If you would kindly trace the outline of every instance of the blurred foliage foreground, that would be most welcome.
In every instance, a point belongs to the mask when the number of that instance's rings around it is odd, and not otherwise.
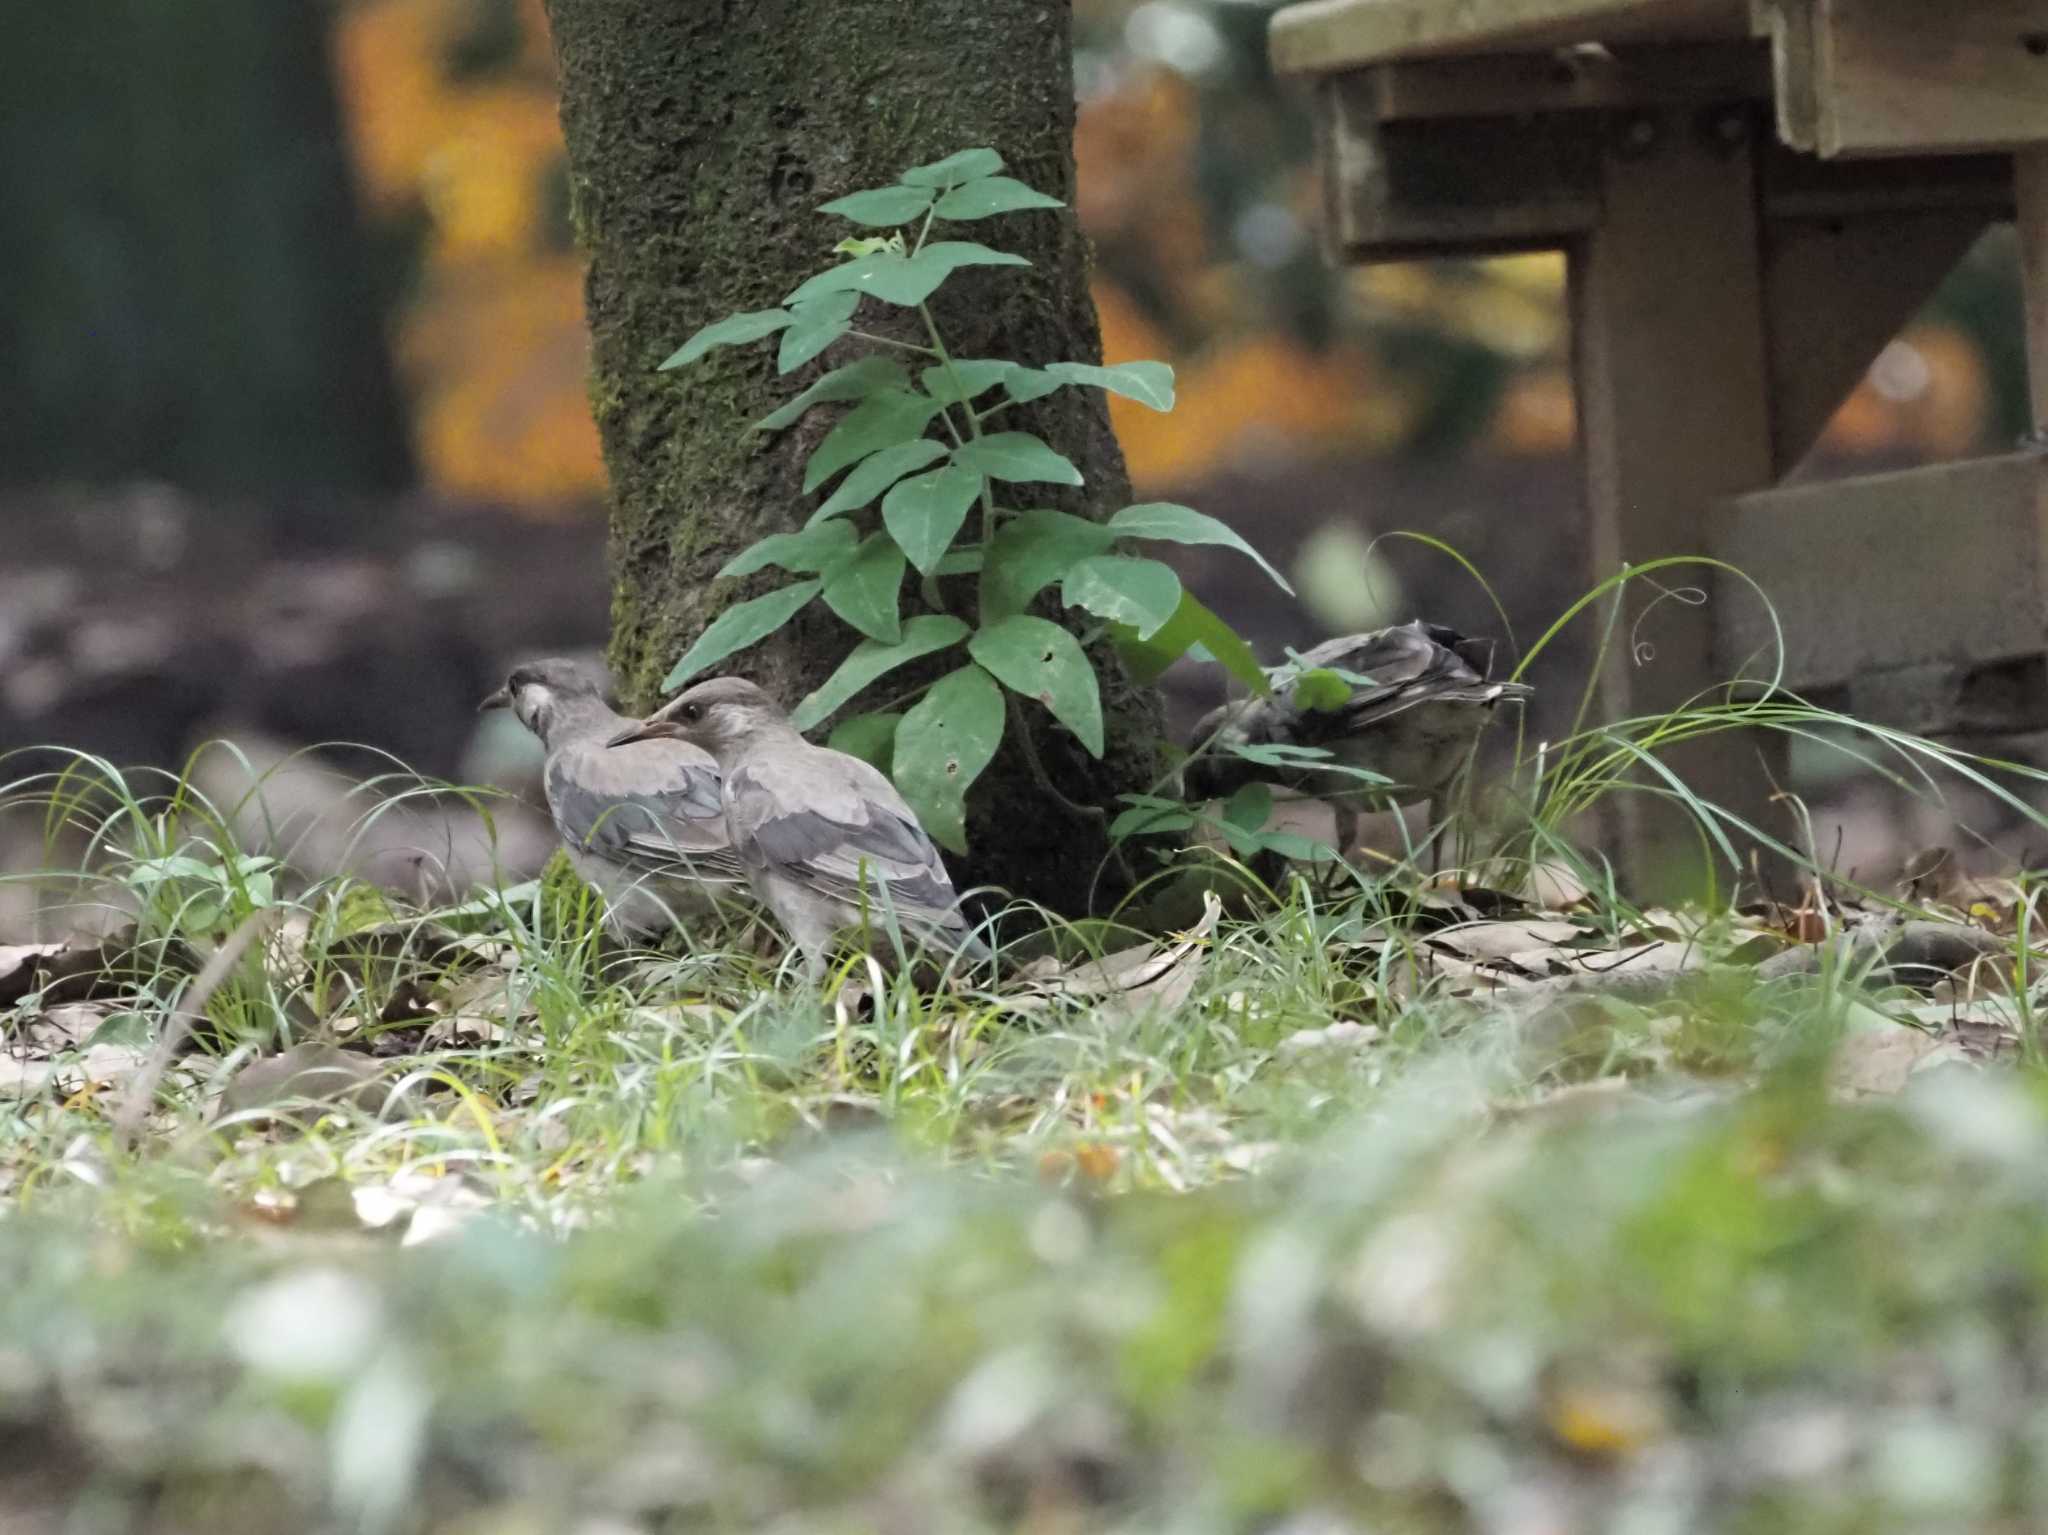
[[[651,1530],[1834,1531],[2039,1529],[2048,1494],[2040,1373],[2048,1356],[2048,1114],[2037,1086],[1952,1065],[1926,1074],[1901,1100],[1841,1105],[1796,1061],[1754,1091],[1611,1093],[1489,1114],[1487,1073],[1442,1061],[1410,1072],[1369,1114],[1257,1180],[1180,1196],[1098,1194],[910,1163],[878,1143],[844,1142],[702,1187],[647,1186],[591,1229],[558,1241],[507,1217],[480,1216],[447,1240],[399,1248],[315,1187],[295,1218],[236,1242],[202,1240],[229,1217],[162,1191],[121,1232],[18,1216],[0,1237],[0,1414],[11,1449],[0,1472],[0,1526],[8,1530],[598,1532]],[[1370,1074],[1359,1055],[1304,1073],[1319,1094],[1346,1095]]]
[[[1296,885],[1277,905],[1094,960],[1039,963],[994,993],[778,988],[739,929],[677,956],[607,953],[591,901],[561,879],[427,913],[346,881],[294,892],[272,859],[189,841],[117,864],[135,925],[116,941],[0,952],[7,1094],[0,1113],[0,1528],[9,1535],[612,1534],[647,1531],[1751,1531],[2026,1530],[2048,1517],[2048,1094],[2039,1078],[2030,891],[1976,883],[1937,922],[1815,904],[1699,919],[1575,898],[1547,914],[1477,888]],[[1626,963],[1646,985],[1587,984]]]

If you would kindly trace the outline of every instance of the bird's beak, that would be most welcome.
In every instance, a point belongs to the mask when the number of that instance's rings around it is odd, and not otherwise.
[[[608,748],[621,746],[635,742],[673,737],[676,733],[673,726],[668,722],[656,719],[638,721],[610,738],[605,742]]]
[[[509,688],[502,686],[482,700],[476,708],[479,714],[489,711],[511,707],[512,699]]]

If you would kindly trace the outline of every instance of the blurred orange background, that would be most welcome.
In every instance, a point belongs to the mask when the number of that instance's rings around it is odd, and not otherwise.
[[[1550,456],[1569,451],[1573,428],[1560,256],[1373,267],[1313,278],[1317,194],[1298,100],[1275,90],[1257,65],[1262,5],[1077,0],[1079,214],[1105,256],[1094,285],[1109,361],[1160,357],[1179,372],[1179,407],[1164,417],[1117,399],[1111,405],[1135,481],[1156,490],[1270,458],[1427,450],[1449,431],[1460,447],[1497,455]],[[550,47],[541,0],[358,0],[339,13],[336,60],[353,155],[369,216],[418,224],[417,266],[394,336],[423,472],[433,492],[507,503],[537,516],[570,516],[602,490],[602,467],[585,397],[580,261],[570,242]],[[1901,337],[1833,422],[1823,453],[1938,459],[1975,451],[1995,432],[1996,388],[1982,348],[1957,321],[1932,311]],[[1233,165],[1213,165],[1220,137],[1253,144]],[[1285,290],[1320,280],[1328,291],[1306,300]],[[1307,324],[1287,322],[1289,306],[1319,311]],[[1428,339],[1418,347],[1386,344],[1387,336]]]

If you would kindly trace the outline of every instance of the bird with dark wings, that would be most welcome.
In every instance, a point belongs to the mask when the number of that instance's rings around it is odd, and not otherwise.
[[[1489,681],[1492,641],[1465,637],[1446,627],[1418,622],[1324,641],[1283,666],[1267,669],[1271,694],[1219,706],[1196,724],[1184,781],[1189,799],[1224,798],[1250,782],[1270,783],[1327,802],[1335,815],[1339,851],[1347,854],[1356,846],[1360,803],[1372,799],[1394,804],[1434,803],[1466,764],[1498,704],[1525,700],[1533,690],[1521,683]],[[1333,670],[1349,688],[1349,697],[1332,708],[1317,708],[1295,701],[1296,683],[1311,670]],[[1259,763],[1235,754],[1232,747],[1306,747],[1329,753],[1329,766]],[[1336,769],[1361,769],[1385,781],[1373,783]]]

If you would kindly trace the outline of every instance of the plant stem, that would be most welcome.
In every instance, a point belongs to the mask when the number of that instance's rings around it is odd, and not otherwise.
[[[931,348],[939,358],[962,411],[966,418],[971,438],[978,441],[982,436],[979,418],[964,395],[959,377],[928,305],[920,303],[917,308],[932,343]],[[991,482],[985,474],[982,479],[980,498],[982,517],[982,541],[985,546],[993,542],[995,519]]]
[[[937,355],[932,348],[887,337],[852,328],[846,334],[852,337],[929,356]]]
[[[1068,798],[1052,781],[1038,754],[1035,741],[1024,717],[1017,696],[1006,691],[1005,698],[1010,722],[1022,746],[1028,770],[1041,791],[1068,813],[1078,819],[1107,822],[1107,813],[1102,808],[1082,805]]]

